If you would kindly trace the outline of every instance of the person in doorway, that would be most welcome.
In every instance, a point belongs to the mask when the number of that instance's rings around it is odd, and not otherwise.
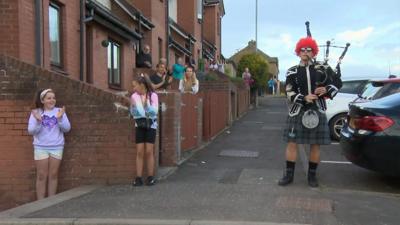
[[[59,169],[63,155],[64,145],[64,133],[68,132],[71,128],[71,126],[65,111],[65,107],[60,108],[56,106],[56,99],[54,91],[51,89],[41,89],[36,95],[35,102],[36,108],[32,110],[29,118],[28,127],[28,133],[33,135],[34,156],[36,167],[36,195],[38,200],[45,198],[47,196],[55,195],[57,191]]]
[[[330,138],[329,129],[325,113],[326,107],[325,97],[333,98],[336,94],[338,90],[327,78],[327,83],[322,84],[318,82],[325,71],[320,71],[318,65],[314,60],[318,52],[318,47],[316,41],[310,37],[299,39],[295,51],[300,58],[300,64],[288,69],[286,76],[286,91],[288,99],[291,105],[284,132],[284,140],[288,143],[286,149],[286,169],[283,177],[279,180],[278,184],[284,186],[293,182],[298,149],[299,144],[310,144],[310,153],[308,171],[308,183],[310,187],[318,187],[318,182],[316,174],[318,164],[320,160],[320,145],[327,145],[331,143]]]
[[[136,147],[137,154],[136,157],[136,177],[133,182],[133,186],[141,186],[144,184],[143,177],[143,168],[144,162],[147,166],[147,174],[146,185],[150,186],[156,184],[155,173],[155,168],[154,147],[156,136],[156,131],[158,126],[157,121],[158,111],[159,107],[158,102],[158,96],[153,90],[151,82],[147,76],[142,74],[135,77],[132,83],[134,93],[131,96],[131,103],[130,112],[135,121]]]
[[[150,46],[146,44],[143,47],[142,51],[137,55],[136,62],[136,66],[139,68],[152,68],[152,59],[150,51]]]

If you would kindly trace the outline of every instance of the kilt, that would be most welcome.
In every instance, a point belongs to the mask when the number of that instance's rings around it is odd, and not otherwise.
[[[284,131],[283,137],[284,141],[289,142],[293,142],[299,144],[311,144],[328,145],[331,143],[329,127],[325,113],[321,113],[320,111],[316,110],[319,118],[319,122],[318,126],[312,129],[305,128],[302,124],[302,117],[305,111],[306,110],[302,108],[298,115],[292,117],[288,116],[287,118],[286,125]]]

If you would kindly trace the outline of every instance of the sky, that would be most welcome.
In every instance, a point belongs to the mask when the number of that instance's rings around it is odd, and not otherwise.
[[[272,57],[278,57],[279,63],[279,79],[284,80],[287,69],[300,61],[294,52],[295,45],[299,39],[306,36],[305,21],[309,21],[312,35],[319,45],[325,45],[327,40],[331,40],[331,45],[344,46],[349,42],[351,45],[341,65],[343,79],[360,78],[379,78],[388,77],[389,73],[400,76],[400,0],[394,0],[283,0],[258,0],[258,48]],[[225,15],[222,19],[222,53],[225,58],[229,58],[239,50],[247,46],[248,42],[255,39],[255,10],[256,0],[224,0]],[[343,49],[330,48],[329,64],[334,68]],[[317,60],[323,60],[324,47],[321,47]]]

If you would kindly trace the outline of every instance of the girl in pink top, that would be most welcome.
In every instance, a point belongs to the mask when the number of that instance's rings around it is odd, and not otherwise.
[[[131,97],[131,106],[130,111],[135,120],[136,150],[137,150],[136,167],[137,174],[133,184],[135,186],[143,186],[143,168],[144,160],[146,160],[148,178],[147,176],[146,184],[150,186],[156,183],[154,176],[154,167],[155,163],[154,154],[154,145],[156,136],[158,111],[158,96],[153,90],[151,82],[148,77],[142,74],[136,77],[132,82],[134,92]]]

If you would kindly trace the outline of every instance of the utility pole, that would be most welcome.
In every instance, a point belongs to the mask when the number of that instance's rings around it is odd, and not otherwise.
[[[258,0],[256,0],[255,13],[255,52],[257,53],[258,37],[257,28],[258,30]]]

